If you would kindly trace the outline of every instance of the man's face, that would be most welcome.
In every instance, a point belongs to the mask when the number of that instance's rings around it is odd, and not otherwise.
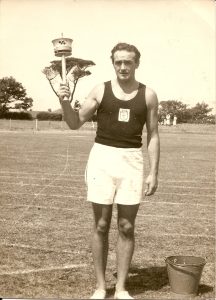
[[[129,81],[130,79],[134,79],[135,75],[135,71],[139,64],[138,62],[135,62],[135,53],[133,52],[129,52],[125,50],[119,50],[114,53],[114,57],[113,65],[118,79],[122,81]]]

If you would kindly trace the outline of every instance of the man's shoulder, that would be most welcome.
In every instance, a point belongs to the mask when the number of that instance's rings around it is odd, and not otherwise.
[[[92,99],[93,98],[100,104],[101,101],[103,97],[105,85],[103,81],[102,83],[100,83],[94,86],[89,95]]]
[[[146,96],[148,97],[152,97],[156,96],[156,92],[151,88],[147,86],[146,87]]]
[[[158,100],[156,92],[151,88],[146,86],[145,96],[146,100],[147,107],[148,106],[153,106],[158,105]]]
[[[103,82],[99,83],[93,87],[92,91],[97,92],[101,92],[99,91],[104,90],[105,84],[106,83]]]

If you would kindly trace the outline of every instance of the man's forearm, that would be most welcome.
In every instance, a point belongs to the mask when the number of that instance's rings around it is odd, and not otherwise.
[[[67,124],[69,127],[69,128],[74,130],[79,128],[80,127],[79,112],[74,110],[71,105],[69,100],[63,100],[62,102],[61,100],[62,111],[63,109],[64,120]]]
[[[148,141],[148,145],[147,150],[148,148],[148,154],[150,166],[150,174],[153,175],[157,176],[158,174],[159,167],[160,151],[160,143],[159,136],[160,135],[156,134],[154,136],[149,138]]]

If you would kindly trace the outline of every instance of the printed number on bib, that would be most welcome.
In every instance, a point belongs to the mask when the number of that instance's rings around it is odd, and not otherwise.
[[[125,122],[129,122],[130,116],[130,109],[126,109],[120,108],[119,111],[118,117],[118,121]]]

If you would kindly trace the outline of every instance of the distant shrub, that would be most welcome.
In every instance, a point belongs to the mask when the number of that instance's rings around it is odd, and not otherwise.
[[[58,121],[62,121],[62,114],[60,113],[43,112],[39,112],[36,116],[37,119],[42,121],[43,120]]]
[[[207,116],[205,120],[206,124],[216,124],[216,115],[211,115]]]
[[[216,124],[216,115],[209,115],[202,118],[192,119],[190,119],[186,122],[188,123],[193,124]]]
[[[5,119],[23,120],[31,120],[33,119],[31,113],[29,112],[6,112],[2,114],[1,113],[0,118]]]

